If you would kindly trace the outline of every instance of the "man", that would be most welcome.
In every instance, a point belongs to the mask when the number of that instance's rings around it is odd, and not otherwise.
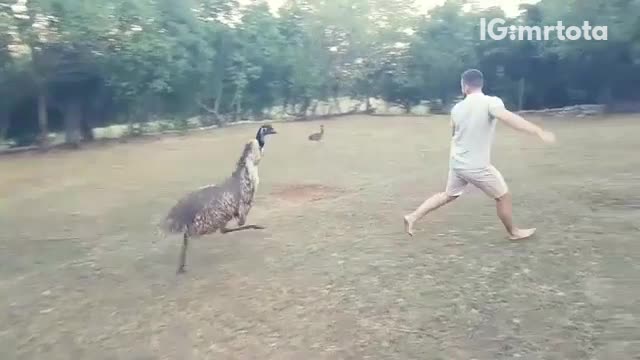
[[[434,195],[428,199],[412,213],[404,217],[405,231],[412,236],[414,223],[429,213],[453,201],[462,195],[468,184],[474,185],[496,201],[497,214],[507,231],[511,240],[523,240],[533,235],[537,229],[521,229],[514,225],[512,218],[512,197],[500,172],[491,165],[490,155],[496,123],[496,119],[517,130],[536,136],[548,143],[555,142],[555,135],[525,120],[518,115],[507,110],[500,98],[484,95],[483,90],[483,74],[478,70],[473,69],[463,72],[461,79],[462,92],[467,96],[452,109],[451,118],[453,133],[448,180],[445,191]]]

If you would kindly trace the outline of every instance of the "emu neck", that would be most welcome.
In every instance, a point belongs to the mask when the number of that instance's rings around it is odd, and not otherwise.
[[[247,171],[246,170],[246,165],[244,164],[240,165],[239,164],[232,174],[232,177],[236,178],[240,178],[243,176],[243,172]]]
[[[258,143],[261,150],[262,150],[265,144],[265,141],[264,136],[260,130],[256,136],[256,139]]]
[[[244,176],[245,171],[250,171],[254,168],[256,168],[258,163],[260,160],[260,153],[261,151],[257,149],[259,145],[258,140],[252,140],[246,144],[242,154],[236,165],[236,168],[233,173],[233,177],[240,177]]]
[[[242,182],[246,182],[247,181],[255,184],[258,180],[258,167],[251,161],[246,161],[239,165],[233,173],[232,177]]]

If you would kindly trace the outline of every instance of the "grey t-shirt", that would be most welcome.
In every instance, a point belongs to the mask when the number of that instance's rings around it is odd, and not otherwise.
[[[450,168],[455,169],[471,170],[485,168],[491,164],[491,148],[495,131],[496,121],[494,115],[498,110],[506,108],[500,98],[486,95],[482,93],[474,93],[466,96],[465,99],[454,106],[451,112],[451,117],[454,128],[454,132],[451,145],[451,149]]]

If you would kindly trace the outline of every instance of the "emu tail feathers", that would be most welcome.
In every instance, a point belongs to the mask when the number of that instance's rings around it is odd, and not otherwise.
[[[203,210],[209,203],[217,197],[222,190],[221,187],[214,185],[208,185],[188,194],[181,199],[172,207],[162,224],[162,228],[169,233],[181,233],[187,231],[192,226],[197,214]]]
[[[185,231],[188,225],[189,224],[185,224],[178,219],[174,218],[168,215],[162,222],[159,227],[162,232],[166,234],[168,233],[173,234],[186,232]]]

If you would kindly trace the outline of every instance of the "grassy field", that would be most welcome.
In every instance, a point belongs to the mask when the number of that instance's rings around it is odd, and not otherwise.
[[[261,188],[248,222],[267,229],[208,236],[192,242],[187,275],[175,276],[180,237],[159,237],[155,226],[179,197],[198,186],[219,181],[230,173],[245,141],[256,133],[256,124],[115,145],[100,145],[80,151],[21,154],[0,158],[0,349],[3,359],[350,359],[493,360],[498,359],[617,360],[640,359],[640,160],[638,153],[640,119],[632,117],[601,119],[535,119],[556,132],[560,142],[553,147],[501,127],[494,149],[494,164],[501,169],[514,194],[517,222],[540,228],[536,239],[510,244],[495,216],[494,203],[475,189],[455,203],[419,223],[413,240],[403,234],[401,217],[446,183],[449,128],[445,117],[354,117],[324,122],[327,131],[325,143],[309,143],[305,137],[319,127],[317,122],[274,124],[280,134],[269,139],[261,167]]]

